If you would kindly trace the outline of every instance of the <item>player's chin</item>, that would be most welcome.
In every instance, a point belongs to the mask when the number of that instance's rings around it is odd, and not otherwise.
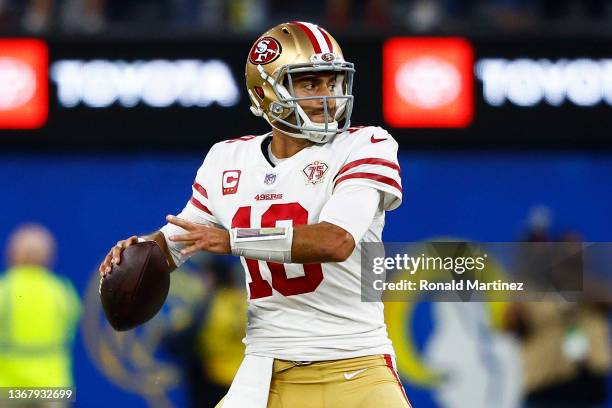
[[[316,115],[309,115],[310,120],[314,123],[320,125],[324,125],[326,121],[326,116],[323,114],[318,114]],[[331,114],[330,117],[328,120],[331,121]]]

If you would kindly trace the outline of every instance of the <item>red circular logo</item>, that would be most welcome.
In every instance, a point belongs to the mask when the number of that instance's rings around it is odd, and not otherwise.
[[[335,55],[331,53],[324,53],[321,57],[323,61],[328,62],[330,62],[334,60],[335,59]]]
[[[462,91],[461,73],[453,63],[433,55],[431,56],[425,55],[406,62],[398,68],[395,81],[398,94],[404,101],[409,103],[422,109],[427,109],[431,110],[440,108],[451,103],[458,98]]]
[[[259,65],[267,64],[277,59],[280,55],[282,51],[281,45],[277,40],[272,37],[263,37],[256,41],[251,50],[249,56],[249,61],[254,64]]]
[[[12,57],[0,57],[0,111],[4,110],[7,111],[19,108],[27,104],[35,94],[37,89],[37,84],[36,73],[29,63]]]

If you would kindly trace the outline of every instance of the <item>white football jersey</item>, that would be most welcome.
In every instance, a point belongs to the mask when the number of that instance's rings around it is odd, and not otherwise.
[[[331,142],[306,148],[275,166],[271,165],[262,152],[262,143],[269,135],[247,136],[214,144],[197,173],[193,188],[193,196],[180,216],[196,222],[209,221],[227,228],[256,228],[319,223],[322,209],[336,189],[343,185],[360,185],[373,187],[383,193],[381,203],[369,228],[348,259],[344,262],[316,264],[282,264],[240,258],[245,270],[248,295],[248,325],[245,339],[246,353],[294,361],[315,361],[341,359],[374,354],[394,354],[387,335],[382,303],[361,301],[361,242],[380,242],[385,218],[384,212],[399,207],[402,197],[401,179],[397,157],[397,142],[381,127],[363,127],[351,129],[334,137]]]

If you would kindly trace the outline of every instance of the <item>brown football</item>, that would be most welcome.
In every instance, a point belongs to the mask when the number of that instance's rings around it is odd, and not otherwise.
[[[162,307],[168,295],[170,284],[170,271],[165,255],[156,242],[152,241],[147,241],[131,245],[123,251],[119,265],[113,265],[111,274],[102,279],[100,294],[103,308],[108,321],[113,328],[118,331],[126,331],[145,323],[154,317]]]

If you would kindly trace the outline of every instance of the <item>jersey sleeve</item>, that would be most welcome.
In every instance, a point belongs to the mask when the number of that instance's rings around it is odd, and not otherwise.
[[[400,206],[402,199],[402,183],[400,173],[400,168],[397,157],[398,144],[387,131],[379,127],[367,127],[356,134],[348,157],[334,177],[334,193],[340,189],[352,185],[360,185],[372,187],[383,193],[383,209],[389,211]]]
[[[207,225],[221,226],[221,222],[216,218],[211,209],[208,192],[208,186],[213,170],[212,163],[214,163],[213,154],[214,146],[207,155],[203,163],[198,170],[194,181],[191,187],[191,196],[183,209],[176,217],[198,224]],[[180,253],[180,250],[187,246],[183,243],[176,242],[168,240],[170,236],[187,233],[184,229],[173,224],[168,223],[160,229],[164,236],[169,249],[175,263],[178,267],[189,258]]]
[[[360,242],[368,229],[371,225],[380,203],[382,193],[372,187],[360,185],[350,185],[339,189],[332,195],[323,208],[319,217],[319,222],[327,222],[340,227],[351,234],[356,244]]]

